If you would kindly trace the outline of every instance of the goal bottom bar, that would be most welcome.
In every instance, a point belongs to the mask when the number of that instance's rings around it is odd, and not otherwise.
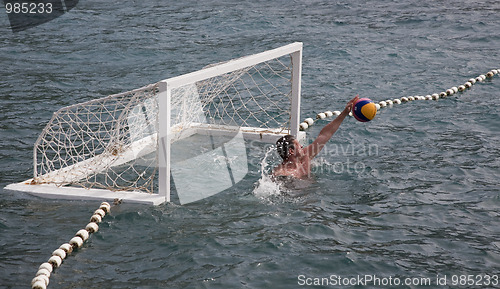
[[[74,200],[85,200],[112,201],[118,199],[125,202],[136,203],[151,205],[159,205],[165,202],[165,196],[161,196],[157,194],[149,194],[144,192],[124,191],[113,191],[104,189],[100,189],[65,186],[59,186],[52,184],[29,185],[30,179],[24,182],[11,184],[8,185],[3,189],[8,190],[22,192],[41,197],[51,199]]]

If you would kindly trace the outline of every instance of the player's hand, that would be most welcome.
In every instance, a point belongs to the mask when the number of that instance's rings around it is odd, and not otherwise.
[[[345,109],[349,112],[351,111],[354,105],[359,98],[359,95],[356,95],[355,97],[348,102]]]

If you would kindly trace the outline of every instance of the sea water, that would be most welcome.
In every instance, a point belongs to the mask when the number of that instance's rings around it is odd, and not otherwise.
[[[500,199],[500,111],[498,107],[500,80],[498,75],[458,94],[438,101],[417,101],[382,109],[369,124],[347,118],[313,164],[313,180],[290,195],[268,179],[269,170],[280,161],[266,144],[247,143],[249,172],[243,180],[218,195],[184,206],[174,202],[155,207],[129,204],[115,205],[86,244],[68,257],[51,276],[49,288],[350,288],[418,288],[430,282],[429,288],[455,288],[462,282],[475,282],[476,288],[492,288],[500,270],[500,230],[498,226]],[[80,1],[76,7],[59,18],[23,32],[11,33],[5,11],[0,8],[0,108],[0,187],[32,177],[32,149],[38,135],[57,108],[136,88],[202,68],[206,65],[267,50],[296,41],[304,42],[301,115],[303,119],[327,110],[341,110],[355,94],[377,100],[438,93],[500,66],[500,3],[496,1],[212,1],[182,1]],[[39,267],[59,245],[68,241],[84,226],[100,202],[46,200],[2,190],[0,202],[0,288],[27,288]],[[311,142],[328,120],[320,120],[308,130],[306,144]]]

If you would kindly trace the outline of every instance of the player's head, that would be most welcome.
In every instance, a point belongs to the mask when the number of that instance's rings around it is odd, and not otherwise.
[[[291,135],[286,135],[278,139],[276,143],[278,155],[279,154],[283,160],[287,160],[289,158],[290,150],[295,151],[295,144],[294,146],[295,141],[295,137]]]

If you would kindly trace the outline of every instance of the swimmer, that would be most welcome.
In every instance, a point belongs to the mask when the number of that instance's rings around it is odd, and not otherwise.
[[[276,143],[277,147],[277,151],[283,160],[282,163],[273,169],[273,176],[288,176],[302,179],[305,178],[309,178],[311,173],[311,161],[323,148],[337,130],[345,118],[351,111],[354,103],[358,100],[358,95],[348,102],[345,108],[339,116],[325,126],[320,132],[317,138],[309,145],[303,148],[300,144],[292,135],[287,135],[280,138]]]

